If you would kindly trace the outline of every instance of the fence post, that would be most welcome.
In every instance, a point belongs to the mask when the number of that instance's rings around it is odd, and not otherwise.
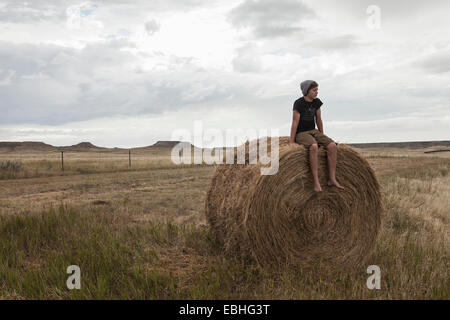
[[[61,151],[61,157],[62,171],[64,171],[64,164],[63,151]]]
[[[129,149],[129,167],[131,167],[131,149]]]

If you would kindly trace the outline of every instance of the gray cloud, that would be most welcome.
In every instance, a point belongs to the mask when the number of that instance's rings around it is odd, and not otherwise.
[[[278,1],[262,0],[257,1],[247,0],[231,10],[228,15],[228,21],[238,28],[245,27],[250,27],[257,38],[270,38],[290,36],[303,30],[298,24],[302,19],[315,17],[314,12],[308,7],[301,2],[293,0],[282,0]]]
[[[236,57],[232,60],[232,64],[235,71],[242,72],[259,72],[262,68],[262,64],[260,59],[257,53],[256,47],[253,43],[249,43],[241,47],[236,50],[237,54]]]
[[[151,35],[158,31],[160,28],[160,24],[158,23],[154,20],[150,20],[145,23],[145,28],[148,35]]]
[[[443,50],[445,51],[440,51],[429,55],[425,57],[420,59],[412,64],[412,66],[418,66],[430,72],[435,73],[445,73],[450,71],[450,50]]]
[[[120,49],[133,48],[133,44],[123,39],[92,43],[80,50],[49,45],[14,44],[0,41],[0,111],[2,115],[0,123],[25,123],[58,124],[107,116],[122,115],[157,114],[167,110],[182,110],[194,105],[208,104],[212,108],[216,105],[248,100],[252,95],[252,90],[228,77],[217,78],[217,73],[211,73],[196,66],[192,58],[169,56],[155,52],[156,57],[166,59],[166,70],[145,71],[135,67],[136,55]]]
[[[343,35],[330,38],[323,38],[306,41],[302,43],[302,46],[308,48],[313,48],[323,50],[331,50],[335,51],[340,50],[354,49],[362,45],[356,36],[349,34]]]
[[[52,3],[52,1],[34,1],[31,3],[27,2],[7,1],[0,9],[0,22],[25,23],[23,22],[36,23],[44,21],[55,21],[63,19],[66,17],[65,11],[61,11],[61,1],[58,3]]]
[[[186,11],[194,9],[206,4],[213,4],[218,2],[218,0],[172,0],[168,1],[164,0],[136,0],[132,2],[127,2],[120,0],[100,0],[92,1],[70,0],[38,0],[19,2],[15,0],[3,1],[3,7],[0,7],[0,22],[25,23],[37,23],[45,21],[63,21],[67,19],[67,9],[71,6],[79,6],[84,3],[102,8],[106,6],[112,10],[118,9],[118,14],[124,15],[131,14],[135,19],[137,15],[144,15],[150,12],[182,11]],[[80,13],[83,16],[88,15],[93,8]]]

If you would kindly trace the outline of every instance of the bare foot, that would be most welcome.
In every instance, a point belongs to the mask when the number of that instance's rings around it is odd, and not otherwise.
[[[333,186],[333,185],[341,189],[346,189],[338,183],[337,180],[331,181],[333,180],[328,180],[328,186]]]
[[[321,192],[322,190],[322,189],[319,183],[317,184],[315,184],[314,187],[314,191],[317,192]]]

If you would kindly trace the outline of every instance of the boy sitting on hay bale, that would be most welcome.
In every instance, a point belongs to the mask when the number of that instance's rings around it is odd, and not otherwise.
[[[338,182],[335,176],[337,157],[337,150],[336,143],[330,138],[323,133],[323,126],[320,107],[323,104],[319,98],[317,98],[318,92],[318,83],[312,80],[306,80],[301,83],[300,87],[304,96],[295,101],[293,107],[293,118],[290,137],[290,146],[294,146],[298,144],[304,145],[309,151],[310,166],[314,182],[314,190],[319,193],[322,189],[318,177],[318,145],[326,146],[327,152],[329,175],[328,185],[344,189]],[[315,123],[317,123],[318,131],[315,127]]]

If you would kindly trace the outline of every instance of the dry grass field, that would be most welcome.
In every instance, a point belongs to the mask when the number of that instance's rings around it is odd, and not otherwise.
[[[275,273],[260,269],[254,261],[242,261],[239,257],[225,256],[210,235],[204,212],[205,194],[214,165],[174,165],[169,158],[169,149],[162,149],[132,153],[132,167],[128,167],[128,152],[64,152],[65,173],[61,172],[61,154],[53,152],[0,152],[0,299],[383,299],[450,299],[449,253],[450,233],[450,152],[424,154],[424,149],[360,149],[372,165],[382,186],[383,200],[386,210],[383,226],[370,261],[381,268],[381,290],[369,290],[366,285],[368,275],[365,269],[348,274],[326,270],[304,271],[300,269],[284,268]],[[81,290],[68,290],[66,267],[74,264],[81,267]]]

